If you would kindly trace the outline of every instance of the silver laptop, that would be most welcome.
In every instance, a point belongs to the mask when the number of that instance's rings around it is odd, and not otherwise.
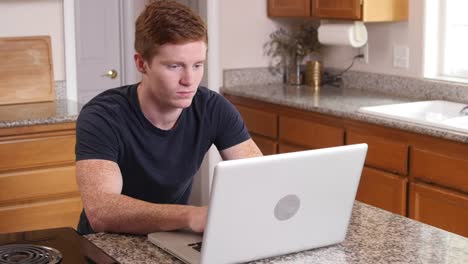
[[[342,242],[345,238],[367,150],[367,144],[357,144],[344,146],[228,161],[221,161],[215,168],[206,228],[203,235],[187,231],[159,232],[147,234],[150,241],[186,263],[220,264],[225,263],[238,263],[321,247]]]

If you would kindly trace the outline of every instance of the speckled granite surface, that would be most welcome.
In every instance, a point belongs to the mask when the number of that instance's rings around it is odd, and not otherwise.
[[[0,128],[16,127],[21,126],[62,123],[76,121],[80,108],[83,106],[75,101],[63,99],[59,99],[53,102],[31,103],[27,104],[7,105],[0,106]]]
[[[468,84],[425,79],[404,77],[391,75],[373,73],[349,71],[343,75],[343,81],[348,88],[359,89],[368,91],[372,91],[414,99],[412,100],[443,100],[468,103]]]
[[[353,213],[345,242],[337,245],[251,262],[256,264],[277,263],[289,264],[302,263],[454,263],[468,263],[468,239],[436,228],[362,203],[356,202],[353,209]],[[182,263],[175,258],[159,249],[147,240],[145,236],[136,236],[99,233],[85,236],[91,241],[122,263]],[[303,230],[305,235],[313,236],[313,234],[307,234],[307,230]]]
[[[61,80],[56,80],[55,83],[55,89],[56,99],[58,100],[62,100],[67,99],[66,82],[67,81]]]
[[[468,143],[468,135],[444,129],[422,125],[410,122],[387,119],[372,116],[358,112],[359,107],[401,103],[414,101],[414,99],[395,95],[391,95],[370,90],[357,89],[327,86],[321,87],[319,91],[314,91],[311,87],[305,86],[292,86],[276,83],[278,84],[224,86],[219,90],[223,93],[241,96],[277,104],[325,114],[357,120],[423,134]]]

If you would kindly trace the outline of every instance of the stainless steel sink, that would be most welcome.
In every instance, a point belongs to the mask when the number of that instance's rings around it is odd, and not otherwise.
[[[423,101],[406,103],[366,107],[362,107],[357,111],[375,116],[397,120],[402,120],[435,127],[442,128],[468,134],[468,116],[464,115],[462,111],[467,105],[448,101],[436,100],[432,101]]]

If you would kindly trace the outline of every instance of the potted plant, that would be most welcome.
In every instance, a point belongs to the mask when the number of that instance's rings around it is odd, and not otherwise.
[[[321,46],[318,40],[316,24],[311,23],[304,23],[287,30],[281,27],[269,35],[269,41],[264,44],[263,48],[266,55],[272,58],[270,69],[275,73],[284,72],[286,79],[286,83],[294,85],[298,85],[302,83],[302,76],[300,72],[300,66],[303,60],[306,56],[319,53]]]

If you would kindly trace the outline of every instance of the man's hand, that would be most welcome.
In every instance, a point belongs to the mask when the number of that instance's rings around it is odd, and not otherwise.
[[[208,208],[209,207],[206,206],[202,207],[192,207],[189,213],[189,227],[192,231],[200,233],[204,231],[206,225],[207,217],[207,212]]]

